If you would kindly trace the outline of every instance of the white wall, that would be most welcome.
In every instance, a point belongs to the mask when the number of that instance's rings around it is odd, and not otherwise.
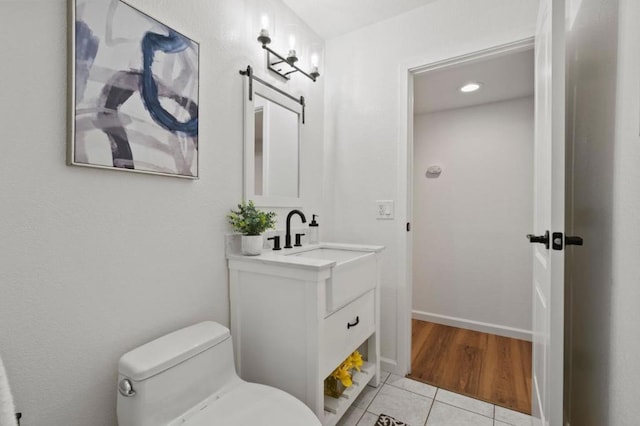
[[[326,118],[325,195],[334,202],[326,204],[333,212],[330,218],[322,218],[325,227],[333,231],[327,238],[340,241],[382,244],[387,247],[382,258],[382,352],[386,368],[394,368],[398,361],[398,341],[402,333],[396,322],[398,289],[405,283],[398,283],[399,270],[404,267],[398,263],[398,241],[405,224],[400,221],[381,221],[375,219],[375,200],[397,199],[399,194],[397,161],[399,137],[399,65],[419,59],[426,64],[532,36],[535,30],[538,2],[533,0],[446,0],[432,3],[408,13],[328,41],[326,49]],[[396,213],[403,213],[403,206],[396,205]]]
[[[638,382],[640,378],[640,365],[637,361],[640,350],[639,328],[640,274],[640,158],[640,60],[638,56],[640,49],[640,3],[635,0],[583,0],[571,1],[575,15],[575,23],[569,35],[568,64],[569,144],[571,163],[575,165],[572,176],[573,190],[569,199],[573,201],[568,218],[570,232],[584,237],[585,245],[569,251],[567,274],[571,280],[567,300],[569,304],[570,336],[568,359],[572,364],[569,384],[571,425],[605,425],[628,426],[639,424],[640,408],[638,401]]]
[[[0,66],[2,150],[0,157],[0,193],[2,197],[0,228],[0,349],[25,426],[115,426],[117,363],[121,354],[149,340],[176,329],[208,318],[228,325],[229,308],[223,234],[230,232],[224,215],[242,198],[242,142],[243,120],[242,79],[237,71],[249,64],[265,75],[263,52],[255,38],[259,29],[253,0],[205,0],[136,0],[131,3],[200,43],[201,61],[200,111],[200,181],[66,166],[67,4],[65,0],[0,0]],[[307,138],[303,146],[305,211],[322,213],[323,78],[317,83],[294,76],[286,89],[307,99]],[[308,40],[320,40],[286,8],[276,1],[278,26],[295,20]]]
[[[531,339],[531,296],[532,268],[530,247],[524,236],[532,230],[534,106],[533,96],[471,107],[414,116],[413,283],[413,317],[515,337]],[[440,165],[444,170],[438,178],[426,178],[425,173],[430,165]]]

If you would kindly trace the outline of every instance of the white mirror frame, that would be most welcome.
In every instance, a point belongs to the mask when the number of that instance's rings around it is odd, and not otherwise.
[[[301,104],[254,79],[251,84],[253,93],[249,98],[250,78],[245,78],[244,107],[244,198],[245,202],[252,200],[257,207],[302,207],[301,180],[302,121],[303,109]],[[255,195],[255,95],[257,95],[283,107],[297,114],[298,118],[298,197],[262,196]]]

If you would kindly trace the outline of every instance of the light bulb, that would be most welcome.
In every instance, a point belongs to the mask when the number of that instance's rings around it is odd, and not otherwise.
[[[315,53],[311,55],[311,63],[312,67],[318,67],[319,63],[319,58],[318,54],[315,54]]]
[[[269,18],[267,14],[263,14],[261,17],[261,29],[265,29],[268,30],[269,28]]]
[[[295,50],[296,46],[296,39],[294,35],[292,33],[289,37],[289,49],[291,50]]]

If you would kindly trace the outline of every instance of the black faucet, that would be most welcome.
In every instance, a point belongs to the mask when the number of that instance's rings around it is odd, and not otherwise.
[[[306,218],[302,211],[295,209],[288,213],[286,221],[286,228],[285,243],[284,248],[292,248],[291,241],[290,225],[291,219],[293,215],[299,215],[302,221],[302,223],[306,223]]]

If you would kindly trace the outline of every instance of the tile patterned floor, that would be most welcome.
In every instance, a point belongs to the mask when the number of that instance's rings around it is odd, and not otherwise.
[[[458,394],[410,379],[383,372],[381,379],[381,385],[377,388],[367,386],[338,424],[338,426],[374,426],[379,414],[387,414],[411,426],[528,426],[532,425],[530,416]]]

